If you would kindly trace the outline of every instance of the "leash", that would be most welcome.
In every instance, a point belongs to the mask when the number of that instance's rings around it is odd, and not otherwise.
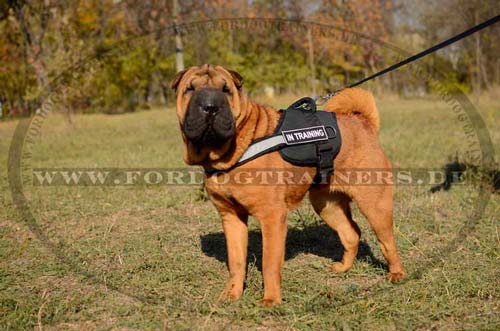
[[[437,51],[468,36],[500,21],[500,15],[498,15],[477,25],[444,41],[403,60],[384,69],[376,73],[362,79],[354,83],[335,91],[323,95],[317,96],[314,99],[318,105],[322,105],[329,99],[344,89],[355,87],[375,78],[397,69],[407,64],[415,61],[427,55]]]
[[[343,89],[357,86],[426,56],[500,21],[500,14],[446,40],[369,76],[338,90],[312,98],[303,98],[297,101],[287,108],[274,134],[260,139],[251,144],[237,162],[229,170],[270,152],[279,151],[283,159],[297,166],[316,166],[317,172],[314,183],[322,181],[333,175],[333,162],[341,146],[341,138],[337,124],[336,117],[324,118],[326,116],[335,116],[335,113],[316,111],[316,105],[321,105]],[[205,175],[211,175],[220,171],[215,169],[204,167]],[[307,122],[310,127],[302,127],[303,122]],[[328,127],[332,133],[326,132]]]

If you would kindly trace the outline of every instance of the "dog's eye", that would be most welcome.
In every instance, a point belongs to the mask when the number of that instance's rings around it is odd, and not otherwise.
[[[185,91],[187,92],[191,92],[195,90],[196,89],[192,86],[194,85],[189,85],[186,89]]]
[[[225,84],[223,87],[222,91],[225,93],[230,94],[231,92],[228,86]]]

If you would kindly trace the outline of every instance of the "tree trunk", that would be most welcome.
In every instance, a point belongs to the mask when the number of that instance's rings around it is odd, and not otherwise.
[[[308,51],[308,57],[310,69],[310,80],[311,88],[313,96],[317,96],[316,85],[315,65],[314,58],[314,46],[313,42],[312,35],[311,27],[309,26],[307,31]]]
[[[177,72],[184,70],[184,64],[183,47],[182,38],[179,31],[178,30],[177,26],[178,18],[179,7],[178,0],[173,0],[174,25],[175,34],[176,52],[176,66]]]
[[[481,86],[482,82],[481,71],[481,58],[480,37],[478,33],[475,34],[475,35],[476,67],[476,96],[478,99],[481,94]],[[478,13],[476,10],[475,15],[475,24],[478,24],[479,19],[478,17]]]
[[[19,1],[12,1],[12,8],[16,19],[20,27],[21,32],[25,40],[27,47],[27,60],[28,64],[31,64],[34,69],[40,88],[48,88],[49,82],[46,71],[46,67],[42,57],[43,52],[42,47],[42,42],[47,25],[48,13],[47,6],[44,6],[44,11],[42,14],[40,32],[38,36],[35,36],[30,25],[23,12],[23,4]]]

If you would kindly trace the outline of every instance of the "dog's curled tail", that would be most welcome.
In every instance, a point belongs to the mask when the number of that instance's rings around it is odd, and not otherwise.
[[[326,111],[333,112],[340,114],[347,114],[360,115],[365,117],[374,130],[377,134],[379,130],[379,116],[373,95],[369,92],[365,90],[357,88],[348,88],[341,91],[327,101],[324,107]]]

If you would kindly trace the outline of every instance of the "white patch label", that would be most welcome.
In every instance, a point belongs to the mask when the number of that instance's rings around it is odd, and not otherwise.
[[[287,145],[302,144],[311,142],[324,140],[328,140],[328,136],[326,130],[324,126],[317,126],[313,127],[303,128],[299,129],[282,131],[281,133],[284,138]]]

